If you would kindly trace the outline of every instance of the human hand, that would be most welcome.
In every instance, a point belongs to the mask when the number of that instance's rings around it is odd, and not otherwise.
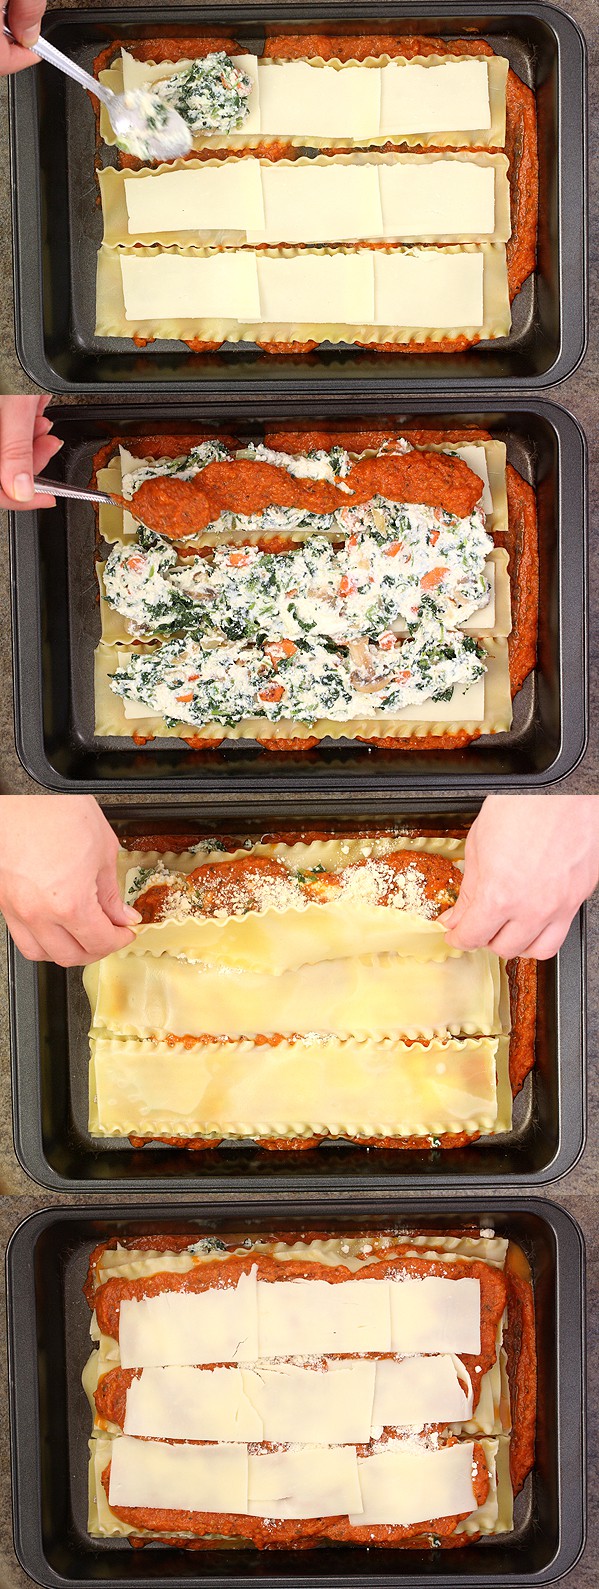
[[[19,396],[0,396],[0,507],[26,509],[55,506],[55,497],[34,494],[33,475],[40,473],[62,446],[62,442],[50,434],[53,423],[44,415],[51,397]]]
[[[545,959],[556,955],[582,902],[592,893],[599,881],[599,797],[488,796],[466,840],[464,876],[457,904],[440,918],[448,928],[448,943],[463,950],[489,946],[504,958],[518,956]]]
[[[39,57],[31,53],[31,47],[35,45],[40,33],[40,23],[46,7],[46,0],[9,0],[6,15],[6,23],[15,37],[27,48],[22,48],[12,43],[0,31],[0,75],[9,75],[37,63]]]
[[[132,925],[141,920],[139,913],[121,901],[117,879],[118,839],[92,796],[27,796],[0,796],[0,907],[15,944],[27,960],[53,961],[63,966],[86,965],[132,942]]]

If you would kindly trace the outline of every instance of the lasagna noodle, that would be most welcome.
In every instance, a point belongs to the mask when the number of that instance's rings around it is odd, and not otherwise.
[[[123,956],[178,955],[215,967],[223,966],[275,975],[301,967],[341,959],[360,952],[366,943],[371,954],[395,953],[424,960],[441,960],[461,952],[448,944],[441,920],[427,920],[415,910],[363,903],[358,896],[342,897],[328,903],[308,903],[303,909],[271,907],[260,912],[247,909],[244,915],[171,917],[139,926],[132,943],[120,952]]]
[[[511,1488],[509,1480],[509,1440],[505,1439],[484,1439],[480,1442],[489,1474],[490,1484],[488,1496],[480,1507],[474,1507],[466,1520],[457,1526],[456,1532],[465,1534],[500,1534],[510,1530],[513,1525]],[[88,1529],[94,1537],[160,1536],[159,1531],[149,1530],[123,1522],[112,1510],[102,1483],[102,1475],[110,1463],[116,1446],[124,1437],[111,1438],[105,1433],[92,1438],[89,1444],[90,1456]],[[441,1507],[451,1504],[446,1490],[441,1494],[437,1488],[437,1481],[445,1482],[445,1470],[443,1466],[435,1472],[435,1481],[432,1485],[430,1470],[428,1476],[427,1512],[431,1513],[435,1503],[439,1508],[435,1515],[442,1515]],[[164,1505],[165,1488],[161,1487],[162,1501]],[[439,1455],[446,1449],[456,1449],[456,1447],[440,1448]],[[138,1448],[145,1442],[131,1442]],[[193,1537],[182,1532],[182,1539]],[[170,1528],[167,1537],[172,1537],[174,1531]],[[177,1448],[165,1447],[167,1451]]]
[[[109,167],[99,173],[104,227],[103,241],[107,247],[156,244],[163,248],[176,245],[307,244],[382,239],[398,242],[507,242],[510,236],[510,195],[506,155],[478,153],[364,154],[268,161],[247,157],[208,161],[181,161],[133,172]]]
[[[393,956],[366,956],[308,966],[273,977],[259,973],[222,968],[214,970],[166,955],[120,958],[118,953],[85,968],[84,982],[92,1010],[92,1036],[102,1032],[143,1037],[187,1036],[244,1037],[273,1034],[282,1036],[327,1033],[333,1036],[393,1036],[410,1039],[457,1036],[496,1036],[509,1032],[507,978],[499,959],[492,951],[478,950],[439,962],[427,962]]]
[[[201,727],[188,722],[170,725],[156,712],[141,705],[128,717],[124,700],[113,692],[109,681],[116,669],[127,666],[131,653],[128,649],[100,643],[95,652],[95,734],[99,737],[131,738],[134,733],[155,738],[193,738],[194,742],[245,739],[269,742],[314,739],[360,739],[374,741],[388,737],[404,739],[458,734],[462,731],[476,736],[507,731],[513,723],[507,640],[490,638],[483,641],[486,659],[484,679],[466,691],[454,690],[451,702],[421,702],[396,713],[345,721],[322,719],[310,725],[289,719],[272,722],[265,718],[246,718],[233,726],[214,723]]]
[[[507,552],[501,548],[495,548],[485,563],[485,573],[491,587],[491,599],[486,608],[477,610],[464,622],[458,625],[460,631],[482,637],[507,638],[511,631],[511,605],[510,582],[508,569],[509,561]],[[104,582],[105,563],[98,562],[96,566],[100,595],[101,639],[105,645],[131,645],[132,638],[125,618],[106,598]],[[399,620],[392,628],[396,634],[407,634],[407,625]]]
[[[508,335],[511,324],[505,245],[488,243],[435,248],[333,249],[266,249],[255,255],[248,250],[218,252],[188,248],[163,251],[155,247],[116,250],[102,246],[98,254],[96,336],[107,337],[223,342],[393,343],[400,345],[449,339],[491,340]],[[172,306],[179,305],[179,313],[173,317]]]
[[[395,1241],[390,1243],[388,1237],[372,1236],[372,1253],[363,1254],[365,1236],[321,1237],[307,1241],[299,1238],[293,1243],[266,1240],[265,1246],[277,1262],[288,1264],[314,1262],[320,1265],[336,1267],[341,1264],[351,1273],[358,1272],[380,1258],[386,1259],[397,1244],[409,1250],[409,1255],[434,1259],[441,1256],[445,1264],[464,1260],[468,1262],[479,1261],[504,1271],[509,1243],[507,1239],[488,1232],[484,1234],[452,1235],[441,1232],[425,1235],[409,1230],[395,1233]],[[207,1263],[218,1261],[226,1267],[231,1257],[247,1254],[247,1248],[233,1244],[223,1253],[208,1245],[205,1250],[200,1241],[176,1251],[144,1249],[120,1244],[117,1239],[115,1246],[104,1246],[94,1261],[91,1273],[94,1290],[111,1278],[135,1280],[166,1272],[183,1273]],[[108,1354],[106,1361],[119,1361],[117,1343],[110,1337],[94,1335]],[[262,1250],[258,1240],[254,1245],[257,1251]]]
[[[454,56],[371,57],[360,63],[312,59],[307,62],[259,60],[249,54],[231,57],[254,81],[249,113],[240,131],[230,134],[197,132],[193,137],[193,149],[205,151],[256,147],[270,137],[300,146],[349,147],[366,142],[371,146],[384,145],[393,139],[408,147],[501,148],[505,145],[508,59],[495,54],[480,61],[458,53]],[[188,68],[189,60],[156,63],[138,60],[124,49],[111,67],[100,73],[100,81],[117,93],[163,80]],[[329,130],[330,83],[335,91],[336,109],[342,94],[345,107],[338,134],[314,131],[317,116],[326,117]],[[289,127],[292,83],[294,87],[293,113],[297,119],[297,131],[271,133],[264,123],[279,105]],[[104,105],[100,107],[100,130],[103,141],[112,146],[116,139]],[[441,128],[438,121],[451,118],[462,122],[482,118],[482,127]],[[416,132],[400,125],[402,119],[418,127]],[[311,74],[318,70],[320,78],[312,85]]]
[[[444,451],[461,456],[468,465],[483,480],[483,504],[490,530],[506,532],[508,528],[508,514],[506,480],[506,445],[498,440],[479,439],[461,444],[427,443],[423,451]],[[129,508],[124,509],[118,505],[101,504],[99,508],[99,526],[102,537],[107,543],[126,542],[137,534],[138,522],[134,515],[134,497]],[[112,495],[122,495],[123,472],[134,468],[144,458],[135,457],[121,446],[107,466],[99,470],[97,476],[98,488]],[[235,534],[210,528],[193,539],[193,546],[220,545],[235,541]],[[241,519],[239,525],[239,536],[248,541],[256,540],[263,535],[264,531],[244,531]],[[289,531],[287,538],[293,542],[303,542],[313,531]],[[372,452],[367,448],[364,456],[373,456]],[[331,531],[332,536],[339,538],[339,532]]]
[[[201,1043],[194,1047],[100,1035],[91,1039],[90,1128],[92,1135],[234,1139],[295,1138],[318,1136],[368,1138],[439,1137],[447,1133],[500,1133],[511,1127],[511,1091],[509,1083],[509,1037],[406,1043],[393,1039],[354,1039],[253,1045],[250,1041]]]

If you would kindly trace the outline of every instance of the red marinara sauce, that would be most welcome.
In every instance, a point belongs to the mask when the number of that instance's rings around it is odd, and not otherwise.
[[[326,480],[296,479],[284,468],[257,460],[235,459],[210,463],[190,481],[161,476],[145,481],[137,491],[135,501],[136,515],[150,528],[176,541],[205,529],[225,510],[244,515],[258,513],[271,506],[298,508],[317,514],[329,514],[342,507],[364,505],[379,493],[391,501],[426,504],[466,518],[480,501],[481,481],[461,459],[442,454],[413,452],[372,459],[362,459],[353,465],[343,483],[350,488],[351,496]]]

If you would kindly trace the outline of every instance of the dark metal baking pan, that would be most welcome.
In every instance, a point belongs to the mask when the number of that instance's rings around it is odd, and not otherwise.
[[[332,1141],[312,1150],[270,1151],[256,1144],[220,1146],[206,1153],[153,1144],[135,1150],[126,1139],[91,1139],[88,1133],[89,1006],[78,969],[66,970],[49,963],[29,963],[10,945],[9,963],[14,1139],[18,1160],[29,1175],[51,1190],[82,1192],[147,1192],[175,1194],[203,1189],[252,1195],[303,1193],[310,1187],[362,1195],[422,1190],[424,1177],[430,1189],[480,1188],[551,1184],[570,1170],[583,1150],[585,1135],[585,925],[582,913],[575,921],[557,958],[539,965],[536,1047],[536,1064],[515,1103],[512,1131],[455,1149],[367,1149]],[[119,837],[153,833],[261,833],[266,825],[258,816],[206,819],[204,807],[131,805],[107,812]],[[471,805],[402,803],[395,810],[396,821],[427,831],[467,831],[475,813]],[[336,818],[325,821],[332,832],[356,831],[342,798]],[[309,824],[287,811],[276,820],[277,828],[299,833]],[[373,827],[382,826],[376,804],[367,819]]]
[[[424,421],[428,427],[482,426],[508,443],[508,458],[537,491],[540,552],[540,628],[537,666],[514,701],[514,723],[509,733],[483,738],[460,750],[391,751],[339,741],[294,755],[263,751],[249,742],[230,741],[217,751],[190,751],[183,741],[163,738],[141,748],[124,739],[94,737],[93,655],[100,633],[95,561],[95,517],[91,505],[62,501],[55,511],[13,516],[11,531],[15,727],[18,755],[30,775],[50,789],[97,792],[190,792],[227,803],[244,798],[271,808],[273,799],[300,798],[320,809],[341,785],[355,805],[376,795],[383,803],[402,792],[547,786],[570,774],[583,755],[587,739],[586,440],[575,418],[544,399],[511,399],[504,409],[481,409],[470,399],[456,408],[443,401],[433,411],[421,400],[384,418],[399,426]],[[119,410],[91,405],[50,409],[63,450],[51,467],[72,484],[88,485],[94,451],[112,437],[188,430],[196,422],[214,420],[214,414],[197,406],[161,404]],[[359,407],[340,404],[328,423],[382,418],[374,403],[362,400]],[[303,416],[314,426],[324,417],[321,409],[296,403],[284,416],[290,425]],[[244,423],[232,408],[228,418],[237,433],[261,434],[261,414]]]
[[[48,1589],[86,1589],[90,1583],[110,1584],[113,1589],[150,1589],[150,1585],[221,1585],[237,1589],[248,1583],[280,1589],[290,1582],[340,1589],[345,1585],[402,1585],[402,1589],[529,1588],[552,1584],[575,1565],[585,1542],[585,1490],[584,1244],[580,1228],[563,1209],[540,1199],[456,1199],[396,1200],[383,1210],[375,1201],[325,1201],[317,1197],[305,1202],[249,1204],[224,1200],[175,1205],[166,1218],[145,1205],[96,1203],[93,1213],[81,1208],[49,1209],[30,1216],[15,1230],[7,1252],[10,1408],[15,1549],[25,1572]],[[535,1466],[516,1505],[514,1533],[444,1553],[338,1546],[298,1552],[219,1550],[190,1553],[157,1546],[134,1552],[123,1540],[91,1540],[86,1531],[89,1407],[81,1386],[81,1371],[89,1353],[89,1310],[81,1292],[91,1248],[105,1238],[168,1231],[244,1235],[326,1229],[330,1234],[407,1228],[424,1230],[492,1228],[521,1245],[531,1265],[536,1303],[538,1367],[537,1448]]]
[[[304,0],[294,15],[262,0],[244,0],[239,4],[121,8],[117,12],[84,6],[48,14],[43,25],[48,38],[89,70],[96,53],[114,39],[226,28],[259,53],[266,31],[371,31],[483,37],[510,60],[517,74],[537,92],[541,196],[538,267],[515,301],[510,337],[457,355],[385,355],[329,346],[304,357],[265,356],[250,345],[227,344],[217,353],[193,353],[179,342],[155,342],[142,352],[128,340],[95,338],[95,271],[102,226],[94,179],[95,125],[92,107],[79,88],[45,65],[10,80],[17,353],[27,373],[51,392],[181,392],[209,395],[214,407],[234,400],[251,413],[257,400],[277,406],[301,393],[334,402],[360,389],[383,400],[389,388],[456,392],[467,382],[473,390],[504,392],[523,382],[532,391],[560,381],[576,369],[586,346],[586,65],[584,40],[574,21],[546,0],[492,0],[480,10],[439,0],[423,0],[407,9],[401,0],[383,0],[372,12],[367,3]]]

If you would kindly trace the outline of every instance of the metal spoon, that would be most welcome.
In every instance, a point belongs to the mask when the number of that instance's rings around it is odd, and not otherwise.
[[[164,120],[159,127],[151,130],[148,125],[148,114],[156,97],[151,90],[132,90],[118,95],[98,81],[48,41],[40,36],[32,52],[56,67],[98,98],[106,107],[112,127],[119,141],[124,144],[144,139],[145,147],[143,157],[158,160],[174,159],[188,153],[192,145],[192,132],[179,113],[158,100]],[[2,31],[15,45],[20,43],[5,24]]]
[[[61,482],[54,482],[46,478],[42,479],[34,478],[34,490],[36,494],[76,499],[86,501],[117,506],[121,505],[108,493],[66,485]]]

